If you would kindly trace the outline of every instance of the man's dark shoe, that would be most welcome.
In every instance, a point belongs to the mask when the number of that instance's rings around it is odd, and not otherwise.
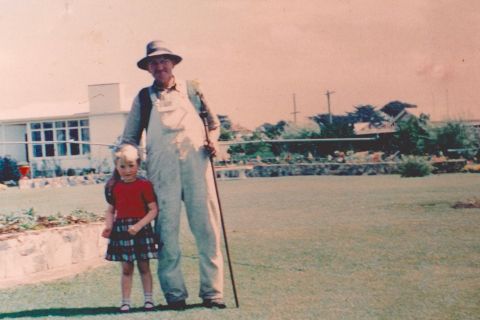
[[[207,308],[215,308],[222,309],[226,308],[226,305],[223,300],[217,299],[203,299],[202,305]]]
[[[168,302],[168,305],[169,309],[179,311],[185,310],[186,308],[186,301],[184,300],[178,300],[180,301]]]

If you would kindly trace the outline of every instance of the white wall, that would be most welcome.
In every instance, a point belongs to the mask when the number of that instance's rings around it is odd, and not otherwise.
[[[90,114],[97,114],[112,113],[121,111],[121,105],[122,103],[121,98],[123,94],[123,90],[121,85],[117,83],[110,84],[106,84],[88,85],[88,92],[90,108]]]
[[[100,145],[94,145],[97,144],[115,144],[119,136],[122,134],[127,115],[126,113],[115,113],[117,114],[90,115],[89,121],[90,123],[90,137],[92,145],[91,148],[92,167],[96,167],[103,162],[109,164],[111,169],[113,164],[112,160],[111,147]]]

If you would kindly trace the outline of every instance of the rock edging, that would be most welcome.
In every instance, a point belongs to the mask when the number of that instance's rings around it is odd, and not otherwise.
[[[0,288],[10,287],[15,285],[56,279],[82,272],[87,269],[104,264],[103,258],[107,244],[107,239],[102,238],[101,233],[104,223],[96,223],[73,225],[9,234],[0,235]]]

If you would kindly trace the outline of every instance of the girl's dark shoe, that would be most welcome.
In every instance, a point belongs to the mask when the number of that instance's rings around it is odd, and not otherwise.
[[[155,307],[153,303],[154,302],[148,301],[144,303],[144,308],[143,306],[144,311],[151,311],[155,309]]]
[[[129,312],[130,310],[130,305],[128,304],[122,304],[120,308],[119,309],[120,312],[125,313]]]

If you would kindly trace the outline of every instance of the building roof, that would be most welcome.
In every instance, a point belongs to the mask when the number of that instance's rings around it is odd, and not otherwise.
[[[110,113],[100,114],[92,114],[89,112],[82,112],[66,114],[61,114],[38,116],[28,117],[10,118],[0,119],[0,124],[15,124],[40,121],[49,121],[49,120],[53,121],[58,120],[71,119],[86,118],[92,116],[110,115],[117,114],[128,114],[129,111],[123,111]]]
[[[359,123],[354,123],[354,131],[356,135],[368,135],[375,134],[388,133],[392,133],[396,131],[396,127],[394,123],[385,122],[379,125],[375,126],[368,122],[357,122]]]

